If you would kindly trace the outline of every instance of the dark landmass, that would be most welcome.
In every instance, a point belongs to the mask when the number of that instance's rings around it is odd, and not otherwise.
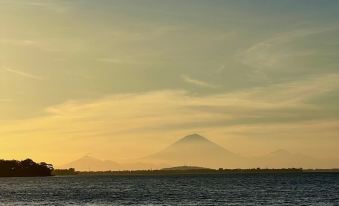
[[[225,174],[254,174],[259,173],[257,174],[264,173],[295,173],[324,172],[331,173],[335,172],[339,173],[339,169],[335,169],[317,170],[318,169],[310,170],[305,170],[301,168],[293,168],[271,169],[254,168],[250,169],[224,169],[222,168],[218,169],[214,169],[199,167],[183,166],[179,166],[181,167],[166,168],[158,170],[133,170],[111,171],[80,171],[76,171],[72,168],[64,170],[65,169],[59,170],[58,169],[53,172],[54,175],[107,175],[128,176],[151,175],[159,176],[158,175],[190,175]]]
[[[135,170],[127,171],[129,170],[123,171],[114,171],[92,172],[79,172],[80,175],[100,175],[98,174],[107,175],[132,175],[130,176],[139,175],[197,175],[218,174],[240,174],[245,173],[243,174],[256,173],[301,173],[304,171],[301,169],[296,168],[286,169],[217,169],[219,170],[214,169],[210,169],[206,168],[207,169],[192,169],[182,170],[184,169],[176,170]]]
[[[107,175],[128,176],[151,175],[159,176],[164,175],[192,175],[225,174],[244,174],[267,173],[339,173],[339,169],[312,169],[292,168],[272,169],[262,168],[240,169],[222,169],[224,168],[215,169],[193,166],[180,166],[155,170],[132,170],[110,171],[88,171],[84,172],[77,171],[73,168],[65,169],[56,169],[54,170],[52,165],[44,162],[40,163],[37,163],[30,159],[27,159],[22,161],[14,160],[0,160],[0,177],[26,177],[49,176],[77,175]]]
[[[178,167],[164,168],[160,170],[168,170],[166,171],[173,170],[205,170],[210,168],[199,167],[195,166],[176,166]]]
[[[0,160],[0,177],[26,177],[47,176],[52,176],[53,166],[50,164],[44,163],[46,162],[37,163],[30,159],[27,159],[22,161],[14,160]]]
[[[52,175],[59,176],[72,175],[76,175],[80,173],[81,172],[75,171],[75,169],[74,168],[71,168],[67,169],[57,169],[53,170]]]

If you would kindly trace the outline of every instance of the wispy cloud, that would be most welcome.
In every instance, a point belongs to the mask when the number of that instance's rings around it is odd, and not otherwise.
[[[23,47],[28,48],[35,49],[48,52],[58,52],[66,51],[68,50],[63,47],[62,49],[60,46],[60,42],[56,41],[52,41],[40,40],[39,41],[32,39],[22,39],[16,38],[18,39],[12,38],[2,38],[4,39],[0,39],[0,44],[5,46]],[[66,43],[64,44],[71,45],[71,43],[70,43]]]
[[[217,85],[211,84],[207,82],[200,80],[192,78],[186,75],[181,75],[181,78],[186,82],[197,86],[209,88],[216,88],[219,86]]]
[[[24,77],[37,80],[43,80],[43,77],[33,74],[26,72],[22,72],[24,71],[17,70],[7,67],[2,67],[3,69],[4,70],[11,73]]]
[[[98,59],[94,59],[99,62],[103,62],[117,64],[125,63],[125,61],[117,58],[96,58]]]
[[[94,59],[95,61],[103,63],[113,64],[117,64],[134,65],[150,65],[156,63],[151,61],[146,61],[142,58],[138,57],[126,56],[122,57],[114,58],[106,58],[108,57],[102,58],[98,58]]]
[[[258,42],[252,45],[237,55],[237,59],[244,64],[256,69],[257,72],[263,71],[267,69],[276,69],[280,68],[281,64],[286,63],[284,60],[290,57],[303,57],[317,54],[315,50],[308,50],[304,48],[289,48],[288,45],[292,42],[308,37],[322,33],[334,31],[339,29],[339,25],[333,25],[333,26],[313,28],[294,30],[286,32],[278,33],[268,38]]]
[[[68,10],[68,7],[64,6],[66,5],[65,2],[61,1],[47,0],[32,0],[28,1],[22,0],[13,1],[9,0],[2,0],[1,2],[0,0],[0,5],[5,5],[18,6],[31,7],[40,8],[49,9],[58,13],[62,13]]]
[[[62,145],[66,153],[74,153],[75,148],[85,151],[104,153],[118,157],[122,154],[126,155],[126,147],[137,145],[133,150],[128,152],[131,157],[139,152],[145,154],[157,148],[165,146],[164,143],[173,141],[173,136],[181,136],[198,130],[213,136],[225,137],[232,135],[232,137],[246,138],[247,143],[255,139],[252,144],[260,144],[259,136],[267,141],[279,136],[279,140],[292,138],[308,140],[315,137],[330,138],[338,136],[339,123],[331,114],[323,115],[324,108],[311,101],[329,92],[339,91],[339,76],[334,74],[310,78],[298,81],[264,87],[253,88],[227,93],[197,96],[186,91],[173,90],[113,95],[92,100],[80,101],[71,101],[48,107],[44,116],[4,124],[0,124],[0,137],[7,137],[5,144],[10,145],[15,143],[19,147],[26,147],[29,141],[44,142],[47,147],[32,147],[32,154],[51,153],[51,147],[46,145]],[[2,144],[0,152],[9,151],[12,147]],[[157,137],[151,141],[149,137]],[[162,140],[156,140],[159,136]],[[232,150],[232,144],[228,145]]]
[[[3,44],[8,44],[18,46],[25,46],[29,47],[30,46],[34,46],[38,45],[38,42],[33,40],[25,39],[0,39],[0,43]]]
[[[237,120],[238,125],[245,125],[254,117],[264,117],[270,119],[272,124],[283,115],[288,116],[302,115],[304,111],[319,111],[322,107],[313,104],[311,100],[320,96],[328,92],[339,90],[339,75],[324,75],[324,76],[307,79],[302,81],[292,82],[266,87],[255,88],[229,93],[201,96],[193,95],[185,91],[172,90],[130,94],[118,94],[90,101],[72,101],[59,105],[52,106],[46,109],[49,115],[41,118],[31,119],[30,124],[26,125],[30,128],[39,127],[48,124],[48,127],[43,126],[44,130],[50,127],[51,132],[56,132],[66,130],[80,129],[79,135],[95,133],[99,131],[117,133],[150,128],[176,129],[181,128],[185,125],[189,127],[196,125],[200,127],[223,127]],[[5,125],[0,126],[0,133],[3,129]],[[21,131],[16,126],[15,131]],[[72,125],[72,128],[67,126],[68,123]],[[172,125],[181,125],[176,128]],[[261,123],[259,118],[257,123]],[[292,117],[291,122],[295,121]],[[204,124],[200,124],[202,120]]]

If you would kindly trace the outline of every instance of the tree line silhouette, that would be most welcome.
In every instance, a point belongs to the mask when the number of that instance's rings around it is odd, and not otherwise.
[[[53,165],[44,162],[38,163],[37,163],[30,159],[27,159],[22,161],[14,160],[0,160],[0,177],[24,177],[45,176],[51,176],[52,174],[53,169]]]

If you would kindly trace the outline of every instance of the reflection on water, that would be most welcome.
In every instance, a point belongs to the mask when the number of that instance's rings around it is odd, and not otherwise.
[[[122,177],[116,176],[76,176],[29,178],[0,178],[0,205],[121,205],[260,205],[339,205],[339,174],[229,174],[225,175],[205,175],[183,176],[140,176],[136,177],[126,176]]]

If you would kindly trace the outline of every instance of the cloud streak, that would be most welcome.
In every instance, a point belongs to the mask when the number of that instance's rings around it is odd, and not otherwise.
[[[302,57],[314,55],[317,53],[313,50],[306,50],[303,48],[296,49],[294,48],[289,48],[289,43],[297,41],[303,38],[309,38],[313,36],[328,32],[331,32],[339,29],[339,25],[333,25],[333,26],[313,28],[294,30],[286,32],[278,33],[266,39],[256,43],[246,49],[236,56],[242,63],[258,70],[258,71],[262,71],[270,69],[277,69],[281,66],[285,59],[292,57]]]
[[[1,2],[0,0],[0,5],[7,5],[21,7],[28,7],[48,9],[54,11],[58,13],[62,13],[68,10],[68,7],[64,6],[66,5],[65,2],[61,1],[47,0],[37,0],[25,1],[17,0],[19,1],[2,0]]]
[[[25,39],[21,40],[23,39],[0,39],[0,43],[2,44],[6,44],[18,46],[28,46],[26,47],[34,46],[38,45],[38,42],[36,41]]]
[[[317,111],[322,108],[312,103],[312,100],[328,92],[337,91],[339,88],[339,75],[334,74],[311,78],[300,81],[288,83],[267,87],[260,87],[236,92],[213,95],[199,96],[193,95],[186,91],[174,90],[157,91],[144,93],[138,93],[114,95],[90,101],[72,101],[66,102],[60,105],[53,106],[46,108],[47,116],[39,118],[31,119],[30,122],[36,122],[29,125],[30,128],[37,127],[37,132],[42,124],[48,123],[50,127],[41,127],[42,128],[59,128],[57,122],[61,121],[60,124],[66,127],[60,127],[60,130],[71,128],[63,124],[68,122],[73,125],[79,125],[79,129],[88,130],[91,126],[83,126],[83,124],[91,124],[101,127],[107,124],[108,128],[101,128],[105,130],[113,130],[117,132],[128,131],[135,129],[155,128],[156,127],[166,128],[166,125],[181,124],[187,124],[204,121],[219,122],[215,125],[219,127],[222,120],[227,126],[227,121],[239,120],[237,124],[247,124],[246,119],[263,116],[271,119],[272,123],[283,114],[297,115],[303,115],[303,112]],[[208,128],[212,124],[206,124]],[[3,124],[0,131],[3,131]],[[115,125],[114,129],[110,125]],[[293,118],[289,119],[293,122]],[[14,131],[18,129],[16,126]]]
[[[202,87],[209,88],[216,88],[219,86],[212,84],[211,84],[207,82],[200,80],[192,78],[186,75],[181,75],[182,80],[186,82],[187,83]]]
[[[43,77],[39,76],[38,76],[34,74],[29,73],[18,70],[15,70],[8,67],[3,67],[3,70],[7,71],[7,72],[15,74],[19,76],[32,79],[39,80],[43,80]]]

